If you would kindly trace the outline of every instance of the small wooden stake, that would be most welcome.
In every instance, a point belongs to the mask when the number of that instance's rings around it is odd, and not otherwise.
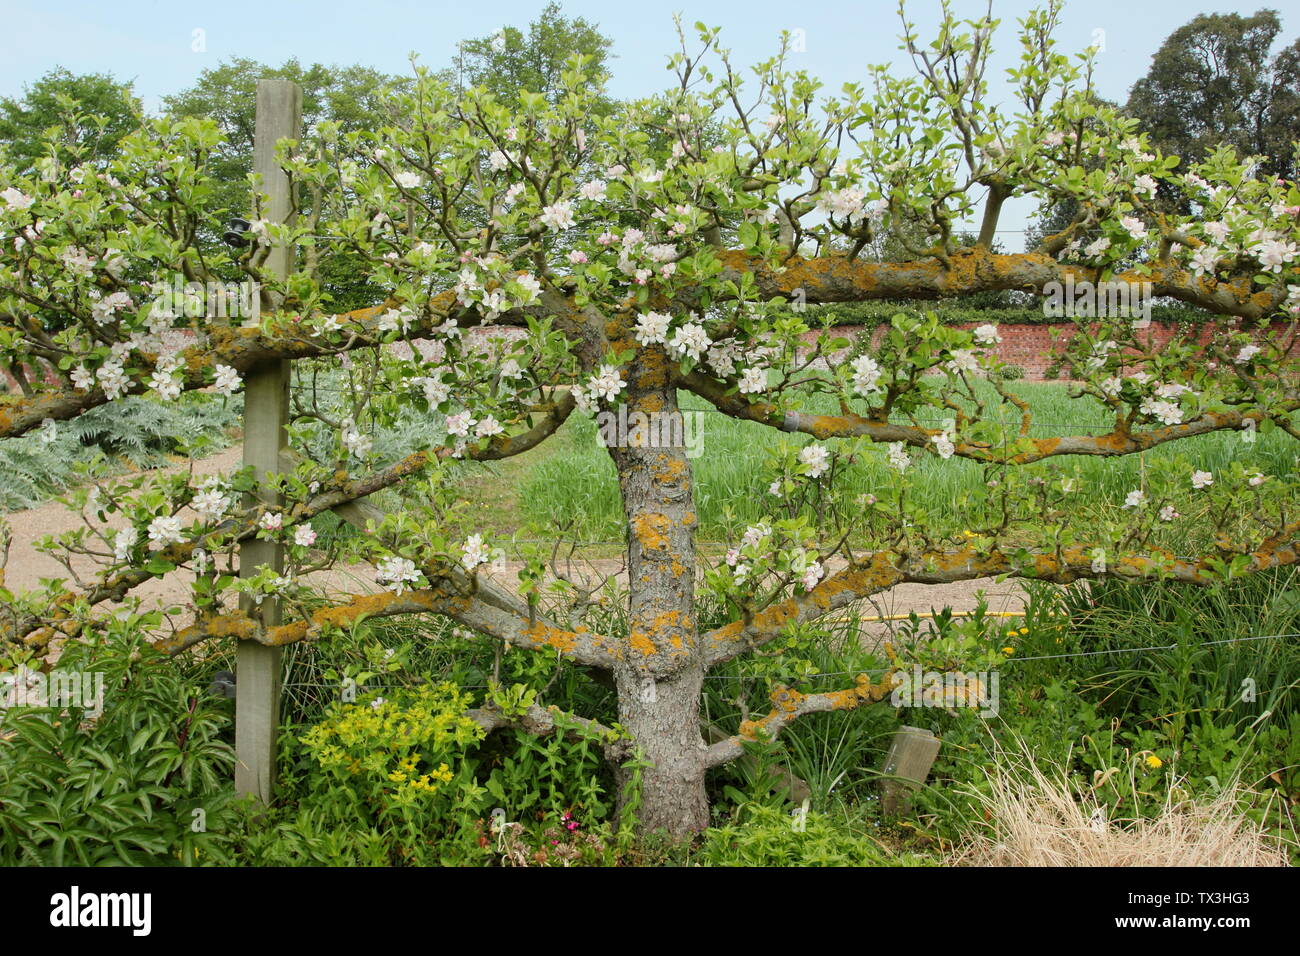
[[[881,770],[881,790],[882,808],[885,814],[891,816],[906,810],[912,793],[923,784],[938,753],[941,741],[926,729],[906,725],[899,728],[892,741]]]

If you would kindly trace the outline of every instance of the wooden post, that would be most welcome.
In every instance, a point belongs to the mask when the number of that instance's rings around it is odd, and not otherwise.
[[[903,725],[895,734],[881,769],[881,791],[882,809],[886,815],[893,815],[905,809],[909,801],[911,792],[920,787],[924,782],[940,748],[940,741],[927,729]]]
[[[249,641],[240,641],[236,652],[236,791],[240,796],[251,794],[265,804],[272,799],[275,782],[275,759],[279,718],[281,649],[268,647]],[[290,222],[292,210],[289,179],[276,163],[275,146],[278,138],[298,138],[301,116],[301,89],[291,81],[262,79],[257,83],[254,171],[261,175],[261,189],[270,199],[261,216],[271,222]],[[281,471],[280,458],[287,448],[285,427],[288,421],[290,372],[288,360],[272,360],[249,370],[245,380],[244,466],[252,466],[259,481],[267,474]],[[240,544],[239,569],[241,578],[255,577],[263,565],[283,572],[283,547],[269,542],[250,539]],[[268,628],[280,624],[282,612],[279,600],[270,596],[259,605],[244,597],[240,607]],[[292,248],[276,248],[264,264],[267,276],[287,277],[293,266]],[[260,490],[261,500],[273,505],[280,503],[279,496]]]

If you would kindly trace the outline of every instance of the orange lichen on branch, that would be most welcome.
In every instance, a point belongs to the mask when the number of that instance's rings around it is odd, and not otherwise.
[[[646,632],[633,626],[629,634],[629,643],[632,648],[644,657],[651,657],[659,652],[654,642]]]
[[[666,515],[652,512],[641,512],[632,519],[633,530],[636,538],[644,551],[667,553],[671,549],[668,534],[672,522]]]
[[[546,646],[554,648],[564,654],[572,653],[578,645],[579,635],[573,632],[540,622],[534,622],[523,631],[523,635],[526,641],[535,646]]]

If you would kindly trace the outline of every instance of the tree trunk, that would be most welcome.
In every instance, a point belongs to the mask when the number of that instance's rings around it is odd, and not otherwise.
[[[698,653],[694,590],[696,512],[693,499],[692,475],[683,440],[684,421],[677,405],[675,388],[668,384],[667,358],[661,349],[647,349],[630,365],[626,409],[606,413],[619,423],[616,441],[606,441],[618,471],[628,530],[629,630],[625,651],[616,673],[621,724],[633,735],[644,759],[652,765],[643,769],[639,820],[641,832],[665,831],[672,838],[681,838],[708,826],[709,817],[704,782],[704,746],[698,714],[704,667]]]

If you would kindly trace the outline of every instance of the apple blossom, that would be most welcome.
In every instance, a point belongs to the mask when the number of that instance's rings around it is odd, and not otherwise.
[[[800,461],[807,467],[807,475],[811,478],[818,478],[828,470],[830,454],[824,446],[815,443],[808,445],[801,449],[798,456]]]
[[[183,526],[181,518],[172,514],[154,518],[148,526],[147,531],[150,550],[159,550],[171,544],[181,542],[183,538],[182,530]]]

